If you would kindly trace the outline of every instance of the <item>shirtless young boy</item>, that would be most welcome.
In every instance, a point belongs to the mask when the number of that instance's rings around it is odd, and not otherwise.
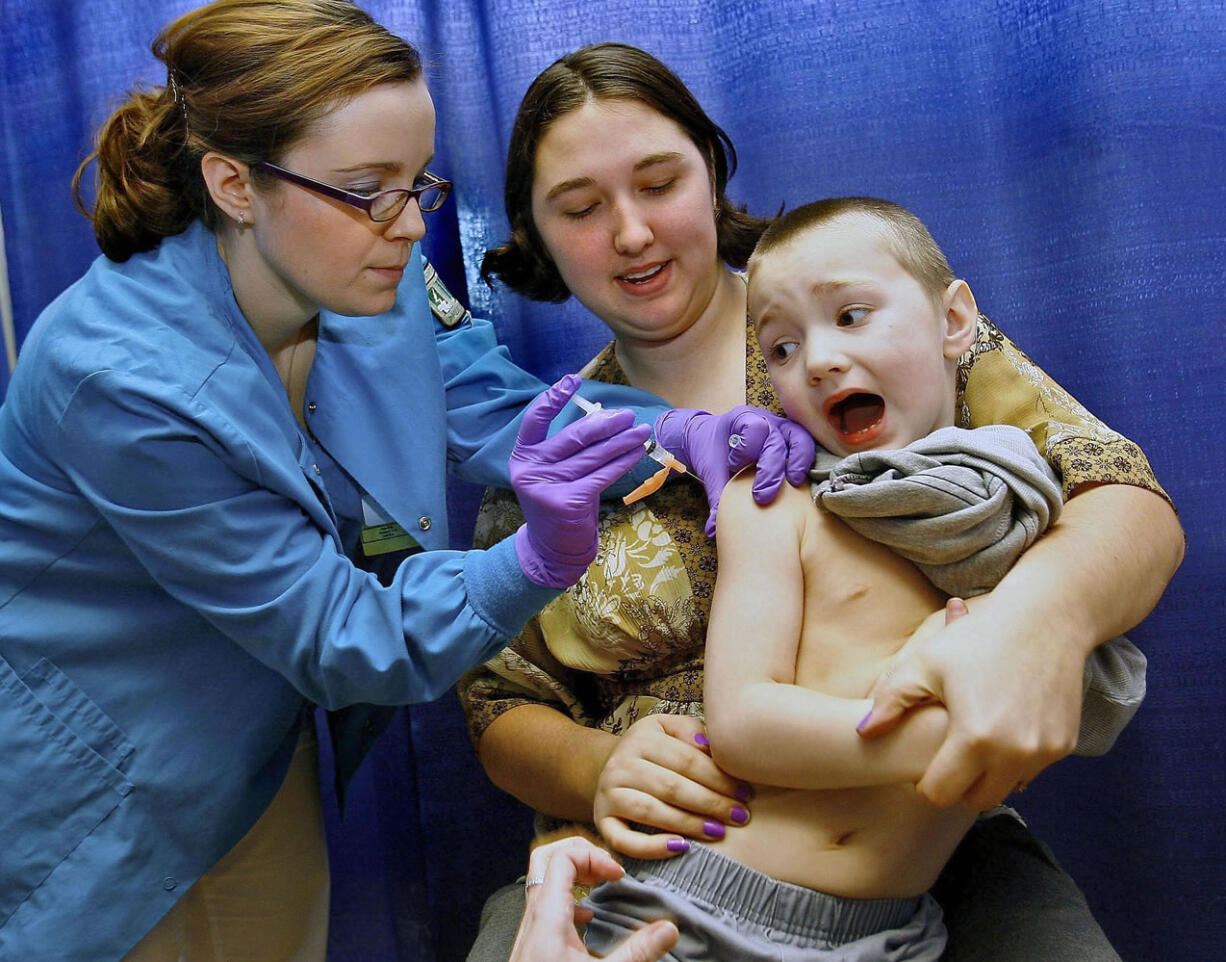
[[[628,863],[626,879],[595,889],[589,902],[597,914],[586,935],[590,948],[606,952],[641,920],[672,915],[682,934],[670,957],[680,960],[937,960],[946,944],[940,910],[927,891],[978,813],[962,806],[938,810],[917,794],[914,787],[939,746],[948,720],[943,706],[920,707],[891,735],[865,741],[855,731],[872,706],[866,693],[888,662],[922,624],[942,625],[947,597],[911,562],[815,506],[810,492],[792,487],[764,511],[752,504],[749,481],[736,480],[725,489],[718,517],[719,572],[706,647],[705,707],[712,754],[724,771],[755,784],[753,821],[719,842],[702,845],[671,861]],[[977,308],[967,283],[955,279],[934,240],[914,215],[885,201],[849,198],[804,206],[782,217],[765,235],[749,264],[749,308],[772,379],[785,410],[835,456],[875,449],[899,449],[955,422],[956,362],[975,340]],[[1059,510],[1059,487],[1025,434],[1017,432],[1007,441],[1051,478],[1043,487],[1051,512]]]

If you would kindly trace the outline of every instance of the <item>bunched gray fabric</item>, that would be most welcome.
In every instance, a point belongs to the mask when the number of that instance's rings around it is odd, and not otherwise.
[[[869,450],[840,459],[821,450],[810,476],[817,485],[814,499],[862,535],[883,544],[917,565],[935,586],[949,594],[967,597],[987,592],[1001,580],[1021,554],[1059,515],[1062,504],[1060,482],[1025,431],[1006,425],[993,425],[975,429],[942,428],[900,450]]]
[[[863,536],[887,546],[912,562],[943,592],[963,598],[985,593],[1001,580],[1023,552],[1058,518],[1062,504],[1059,480],[1025,432],[1009,425],[991,425],[973,429],[942,428],[902,449],[866,451],[842,458],[820,449],[811,476],[814,500]],[[1146,657],[1122,635],[1099,646],[1087,661],[1084,675],[1082,718],[1075,755],[1104,755],[1139,708],[1146,691]]]

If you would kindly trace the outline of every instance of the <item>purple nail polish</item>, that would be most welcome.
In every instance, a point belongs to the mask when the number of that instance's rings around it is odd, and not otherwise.
[[[730,814],[732,821],[738,824],[743,824],[749,820],[749,814],[745,809],[738,805],[733,807]]]
[[[666,846],[667,850],[674,853],[683,853],[688,851],[690,847],[690,843],[687,839],[679,838],[672,838],[667,841]]]
[[[734,794],[737,799],[744,802],[748,802],[753,796],[753,790],[751,786],[747,784],[739,784],[734,791]]]
[[[856,731],[863,731],[871,719],[873,712],[871,708],[867,714],[866,714],[856,727]]]
[[[703,823],[703,829],[705,834],[710,837],[718,839],[724,837],[725,833],[725,826],[720,822],[709,820]]]
[[[695,743],[702,747],[709,747],[709,741],[706,735],[702,733],[698,733],[694,735],[693,739]]]

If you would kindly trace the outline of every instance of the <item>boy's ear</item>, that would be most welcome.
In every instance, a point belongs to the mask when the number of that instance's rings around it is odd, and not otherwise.
[[[215,205],[230,219],[237,221],[240,214],[244,214],[247,221],[251,222],[251,209],[249,189],[250,181],[250,172],[247,164],[215,151],[209,151],[201,158],[201,173],[207,189]]]
[[[956,360],[974,344],[977,330],[978,310],[975,299],[966,281],[959,279],[951,283],[947,289],[943,298],[944,338],[944,356],[950,360]]]

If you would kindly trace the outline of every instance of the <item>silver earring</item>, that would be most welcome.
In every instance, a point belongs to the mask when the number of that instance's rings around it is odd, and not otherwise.
[[[237,219],[237,225],[240,229],[245,227],[245,216],[244,212],[239,211]]]

